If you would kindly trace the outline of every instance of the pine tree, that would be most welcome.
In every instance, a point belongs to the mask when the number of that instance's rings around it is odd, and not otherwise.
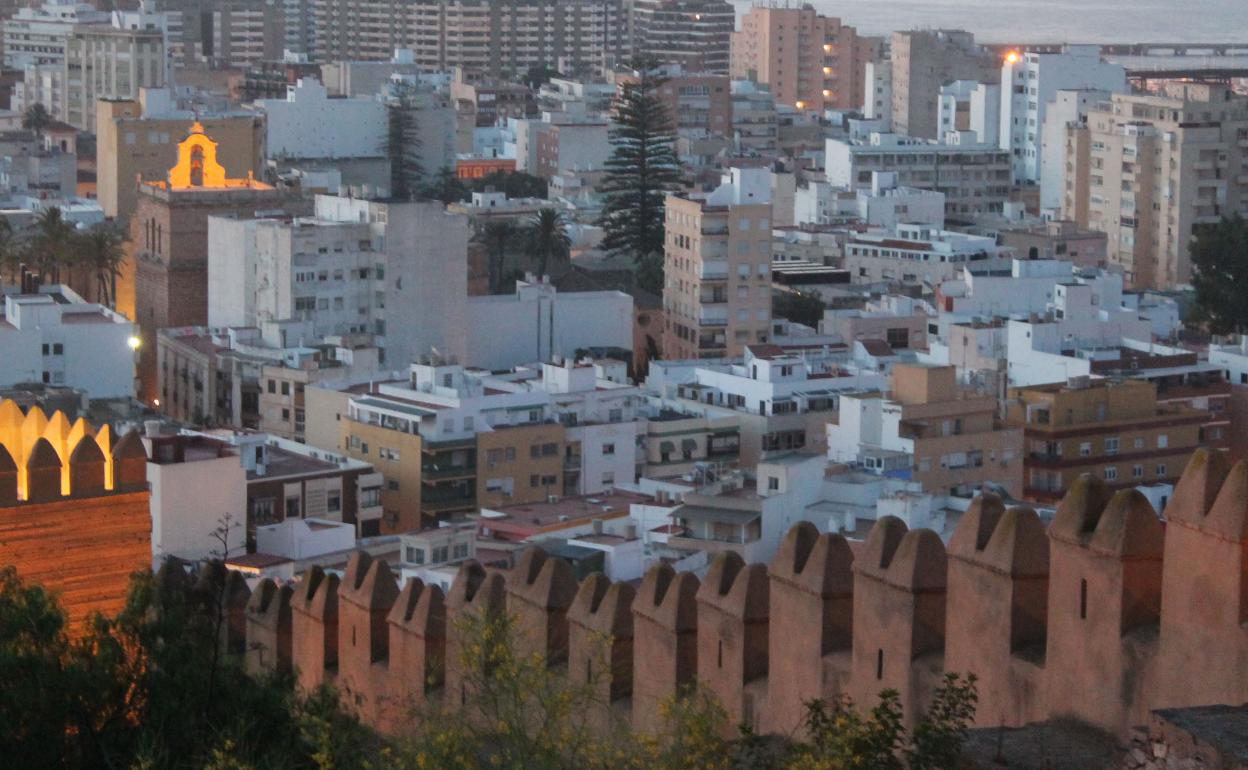
[[[1191,244],[1192,284],[1196,293],[1196,317],[1207,324],[1209,331],[1215,334],[1248,333],[1248,293],[1244,289],[1248,279],[1248,221],[1238,213],[1213,224],[1199,227]]]
[[[615,127],[610,134],[614,152],[606,163],[604,180],[599,188],[604,200],[599,224],[606,230],[601,246],[610,252],[630,254],[639,265],[649,257],[661,255],[664,249],[664,197],[667,192],[678,189],[682,182],[679,163],[674,148],[675,140],[671,117],[658,92],[664,80],[656,71],[657,61],[643,57],[632,63],[638,74],[637,82],[625,86],[615,105]]]
[[[415,85],[405,82],[391,83],[391,99],[388,105],[388,141],[387,152],[391,167],[391,183],[393,195],[400,199],[413,198],[425,183],[425,174],[421,161],[421,141],[419,131],[419,108]]]

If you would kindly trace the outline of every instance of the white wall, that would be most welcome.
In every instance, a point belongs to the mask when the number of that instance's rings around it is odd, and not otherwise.
[[[355,546],[355,529],[353,525],[323,520],[288,519],[277,524],[256,527],[256,553],[275,555],[297,560],[325,554],[349,550]],[[314,521],[318,526],[314,528],[310,526],[309,521]]]
[[[134,396],[135,353],[129,346],[129,339],[137,334],[136,325],[94,303],[53,304],[24,302],[18,308],[14,297],[6,300],[8,324],[0,324],[0,386],[42,381],[44,372],[49,374],[49,383],[83,389],[91,398],[122,398]],[[92,321],[63,323],[62,317],[72,317],[81,314]],[[71,302],[78,296],[64,290]],[[59,344],[61,353],[55,354]]]
[[[557,293],[550,287],[520,284],[515,295],[497,295],[467,298],[466,364],[487,368],[506,368],[536,361],[549,361],[555,354],[571,358],[579,348],[606,346],[632,349],[633,305],[631,296],[618,291]]]
[[[232,516],[228,544],[230,557],[245,553],[247,498],[247,475],[237,455],[220,458],[162,465],[151,462],[147,463],[147,479],[151,486],[152,544],[153,567],[157,569],[165,557],[170,556],[191,560],[205,559],[222,549],[221,543],[214,535],[226,513]]]
[[[256,220],[219,217],[208,217],[208,325],[214,327],[255,325],[254,301],[258,274],[254,268],[256,260],[255,237]]]
[[[325,87],[314,79],[300,79],[285,99],[258,100],[257,105],[267,116],[267,149],[270,158],[344,158],[385,156],[388,133],[388,119],[385,105],[374,99],[329,99]]]

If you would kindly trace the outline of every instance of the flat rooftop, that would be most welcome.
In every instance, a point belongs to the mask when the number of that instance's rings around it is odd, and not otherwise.
[[[610,518],[629,515],[631,504],[654,504],[654,499],[648,496],[634,493],[615,490],[609,493],[585,496],[561,497],[552,502],[530,503],[483,509],[480,522],[487,525],[498,523],[513,522],[541,527],[564,523],[589,521],[596,518]]]

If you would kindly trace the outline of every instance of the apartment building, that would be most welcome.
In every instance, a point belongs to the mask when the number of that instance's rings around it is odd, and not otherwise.
[[[770,174],[766,169],[733,168],[714,192],[706,196],[671,194],[666,201],[665,287],[664,292],[665,326],[663,343],[664,357],[674,359],[741,357],[747,344],[768,342],[771,318],[770,264],[771,260],[771,201]]]
[[[848,236],[844,245],[844,266],[850,273],[852,282],[869,284],[885,281],[932,286],[959,276],[965,267],[987,270],[1009,268],[1013,252],[998,245],[994,238],[943,230],[925,225],[899,224],[890,231],[855,233]]]
[[[636,388],[624,381],[624,366],[621,362],[540,364],[497,374],[467,368],[442,358],[431,357],[412,365],[406,376],[343,389],[331,384],[307,388],[308,441],[374,463],[386,479],[383,501],[386,531],[402,532],[424,527],[490,506],[534,503],[565,494],[593,494],[636,481],[640,459],[639,438],[643,433],[642,400]]]
[[[754,6],[741,19],[740,30],[733,33],[731,43],[731,74],[734,79],[751,80],[768,86],[777,103],[795,107],[800,110],[856,109],[862,106],[864,99],[865,65],[879,57],[882,41],[878,38],[860,37],[854,27],[842,24],[841,19],[822,15],[808,4],[798,8]]]
[[[1190,281],[1189,246],[1197,229],[1234,213],[1248,214],[1248,99],[1221,85],[1172,82],[1158,95],[1117,94],[1088,112],[1086,126],[1074,125],[1067,128],[1068,164],[1063,215],[1082,226],[1107,233],[1110,262],[1121,266],[1131,287],[1169,289]],[[1086,212],[1079,204],[1086,199]]]
[[[892,129],[899,134],[917,138],[934,139],[940,138],[938,122],[938,99],[941,87],[955,81],[964,80],[989,84],[998,82],[1000,62],[992,53],[977,46],[971,33],[961,30],[911,30],[893,32],[890,46],[891,72],[891,109]]]
[[[970,215],[1002,211],[1011,191],[1012,157],[1009,152],[998,148],[974,144],[965,146],[911,138],[895,134],[872,133],[866,141],[825,140],[825,172],[827,182],[835,187],[850,189],[871,184],[874,172],[894,173],[896,186],[938,191],[945,196],[945,213],[948,220],[968,219]]]
[[[193,425],[255,429],[284,438],[305,442],[305,390],[311,384],[324,381],[365,381],[379,372],[378,352],[369,335],[349,335],[314,338],[300,332],[298,325],[266,323],[258,327],[180,327],[160,330],[157,335],[158,389],[162,412],[179,421]]]
[[[435,348],[445,355],[462,356],[465,352],[468,230],[466,217],[447,213],[441,203],[382,201],[319,195],[311,217],[232,218],[215,216],[208,223],[208,326],[255,326],[265,322],[303,322],[309,340],[329,335],[372,334],[379,351],[381,365],[400,369]]]
[[[846,363],[847,354],[836,355],[820,350],[789,350],[773,344],[753,344],[746,346],[743,358],[720,361],[652,361],[645,388],[665,406],[685,415],[701,414],[710,419],[735,418],[734,431],[723,441],[713,441],[706,446],[706,455],[733,454],[747,468],[774,454],[797,450],[824,451],[825,423],[835,418],[840,394],[881,389],[887,384],[882,376],[874,372],[862,371]],[[683,440],[671,443],[664,464],[678,458],[686,448]],[[703,446],[691,442],[687,448],[695,453]]]
[[[102,305],[87,302],[66,286],[48,285],[28,293],[3,294],[3,311],[0,320],[0,387],[23,383],[40,383],[77,388],[93,399],[128,398],[134,396],[136,326],[124,317]]]
[[[1068,141],[1068,128],[1086,124],[1087,114],[1094,107],[1111,99],[1111,92],[1091,89],[1058,89],[1048,105],[1041,129],[1040,188],[1040,206],[1042,215],[1054,218],[1063,217],[1063,203],[1066,198],[1065,182],[1068,167],[1087,166],[1089,146],[1085,134]],[[1086,222],[1088,200],[1086,194],[1076,200],[1072,195],[1072,204],[1069,210],[1072,216],[1078,211]]]
[[[631,6],[631,21],[634,55],[648,55],[665,64],[677,64],[689,72],[701,72],[727,75],[730,70],[731,36],[735,28],[735,7],[725,0],[634,0]]]
[[[999,136],[1002,149],[1009,150],[1013,157],[1014,178],[1016,183],[1039,184],[1043,163],[1043,130],[1048,108],[1060,90],[1094,90],[1112,93],[1122,93],[1128,90],[1125,67],[1104,61],[1097,45],[1068,45],[1059,53],[1012,52],[1005,57],[1000,74],[1001,91]]]
[[[97,197],[106,216],[124,220],[134,213],[138,196],[135,178],[160,179],[178,162],[178,148],[190,125],[197,120],[217,143],[217,162],[223,166],[229,178],[240,179],[263,168],[265,157],[265,117],[252,112],[201,111],[178,103],[170,89],[142,89],[136,98],[116,99],[103,98],[97,102],[94,127],[97,150]]]
[[[1201,426],[1207,415],[1184,405],[1158,405],[1155,386],[1147,381],[1075,378],[1065,382],[1009,389],[1006,407],[1006,423],[1023,431],[1025,443],[1026,498],[1041,501],[1058,501],[1082,474],[1096,475],[1112,488],[1126,488],[1155,483],[1175,483],[1200,443]]]
[[[388,60],[396,49],[411,49],[414,63],[423,71],[438,72],[458,67],[493,77],[516,77],[533,67],[543,66],[567,72],[592,71],[602,67],[610,56],[624,54],[626,44],[620,4],[595,0],[545,0],[541,2],[489,2],[482,0],[456,3],[428,0],[401,3],[394,0],[313,0],[312,44],[318,60]]]
[[[138,98],[141,88],[157,88],[165,86],[167,65],[164,34],[158,30],[119,28],[111,25],[76,26],[65,41],[63,103],[56,105],[57,117],[81,130],[92,131],[96,128],[96,104],[99,99],[132,100]]]
[[[95,5],[75,0],[48,0],[41,5],[21,7],[0,25],[0,35],[3,39],[4,68],[20,70],[39,65],[61,65],[65,59],[67,39],[76,26],[82,24],[106,24],[109,20],[109,13],[95,9]]]
[[[147,479],[152,488],[153,526],[152,548],[154,564],[168,557],[200,559],[225,556],[220,552],[228,548],[233,556],[256,551],[256,529],[294,519],[314,519],[351,525],[357,537],[379,535],[381,478],[369,463],[265,434],[224,431],[201,433],[190,431],[162,435],[158,431],[143,437],[148,452]],[[215,537],[228,515],[230,528],[224,545]]]
[[[998,418],[998,399],[992,395],[964,388],[958,384],[956,367],[898,363],[893,366],[891,392],[847,394],[840,396],[839,421],[827,425],[827,457],[830,462],[857,465],[873,473],[918,481],[926,492],[968,497],[978,493],[985,484],[998,485],[1013,496],[1023,493],[1023,429],[1002,424]]]

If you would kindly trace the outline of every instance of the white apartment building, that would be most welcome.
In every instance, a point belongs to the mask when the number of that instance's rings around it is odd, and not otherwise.
[[[126,318],[102,305],[87,302],[64,285],[41,286],[36,294],[5,294],[4,313],[0,326],[0,386],[39,382],[81,389],[92,399],[131,398],[135,393],[137,327]]]
[[[1210,345],[1208,353],[1208,362],[1222,368],[1226,381],[1235,385],[1248,385],[1248,335],[1241,335],[1238,343],[1223,345]]]
[[[873,172],[895,172],[899,186],[933,190],[944,193],[946,216],[951,219],[964,215],[1001,211],[1009,195],[1011,186],[1011,163],[1009,153],[996,147],[978,145],[945,144],[932,141],[875,132],[864,142],[850,142],[829,138],[825,145],[825,171],[827,183],[840,188],[853,188],[870,183]]]
[[[518,281],[514,294],[474,296],[467,299],[466,316],[467,322],[465,364],[490,369],[508,368],[535,361],[547,361],[555,358],[574,359],[580,350],[607,348],[633,350],[633,298],[621,291],[557,292],[553,286],[530,276],[530,280]]]
[[[138,99],[141,89],[163,87],[166,83],[168,64],[166,60],[165,33],[158,29],[120,27],[109,25],[76,25],[66,39],[63,73],[62,103],[56,105],[57,117],[82,130],[94,132],[96,124],[96,104],[98,99]]]
[[[833,225],[853,220],[875,228],[891,229],[900,224],[924,224],[943,229],[945,222],[945,196],[939,192],[898,185],[896,172],[872,172],[869,186],[858,186],[849,190],[839,189],[827,182],[811,181],[804,187],[797,187],[794,197],[794,224]]]
[[[1066,168],[1068,163],[1074,163],[1073,148],[1067,143],[1067,132],[1070,127],[1085,126],[1089,111],[1099,104],[1111,99],[1110,91],[1090,89],[1058,89],[1048,104],[1041,130],[1041,146],[1039,183],[1041,213],[1051,218],[1060,218],[1065,194]]]
[[[301,77],[295,85],[288,86],[286,99],[260,99],[255,104],[266,116],[266,140],[268,157],[280,159],[331,159],[385,157],[387,150],[389,120],[386,104],[375,98],[330,98],[326,89],[317,79]]]
[[[644,387],[661,402],[684,412],[715,417],[735,416],[740,422],[740,461],[746,468],[770,453],[807,448],[821,450],[824,444],[824,424],[836,411],[841,393],[885,388],[887,379],[879,373],[863,371],[847,363],[847,353],[818,350],[790,351],[773,344],[748,345],[742,359],[653,361]]]
[[[401,367],[434,349],[462,359],[466,345],[467,258],[468,218],[446,212],[441,204],[429,202],[381,202],[333,196],[317,196],[314,218],[238,220],[220,217],[209,218],[209,327],[255,326],[267,321],[307,321],[313,337],[371,332],[379,348],[383,366]]]
[[[1128,91],[1125,67],[1101,60],[1099,45],[1067,45],[1062,53],[1012,53],[1007,55],[1001,70],[1001,106],[999,130],[1000,147],[1011,152],[1015,183],[1040,183],[1043,153],[1042,132],[1049,103],[1053,101],[1057,91],[1064,89],[1089,89],[1120,93]]]
[[[872,283],[890,281],[934,286],[958,276],[964,267],[979,267],[983,269],[1008,269],[1013,251],[997,245],[995,238],[971,235],[915,224],[900,224],[890,231],[854,233],[846,239],[844,267],[851,272],[851,280],[856,283]]]
[[[1041,317],[1008,320],[1006,330],[1007,372],[1010,385],[1023,386],[1068,381],[1071,377],[1091,375],[1094,360],[1117,360],[1123,340],[1151,341],[1152,321],[1137,311],[1123,307],[1104,307],[1100,305],[1097,286],[1077,283],[1062,283],[1055,286],[1051,308]]]
[[[864,104],[862,106],[863,117],[868,120],[881,122],[883,131],[890,131],[892,120],[892,71],[891,60],[865,62]]]
[[[970,266],[957,277],[941,283],[936,290],[936,304],[939,309],[939,337],[946,340],[949,324],[1047,312],[1053,308],[1060,284],[1079,284],[1091,287],[1091,300],[1097,307],[1110,310],[1124,308],[1123,280],[1121,273],[1102,270],[1081,270],[1070,262],[1059,260],[1027,260],[1014,258],[1004,270],[982,269],[975,265]]]
[[[5,69],[24,70],[29,67],[40,65],[61,65],[65,58],[66,40],[77,24],[106,24],[109,20],[109,13],[97,10],[93,4],[71,0],[47,0],[39,7],[20,7],[12,17],[3,21],[2,30]]]
[[[987,84],[976,81],[959,80],[941,87],[937,102],[938,115],[937,124],[941,138],[953,132],[967,132],[975,135],[975,143],[993,146],[998,144],[1001,97],[1000,85]]]

